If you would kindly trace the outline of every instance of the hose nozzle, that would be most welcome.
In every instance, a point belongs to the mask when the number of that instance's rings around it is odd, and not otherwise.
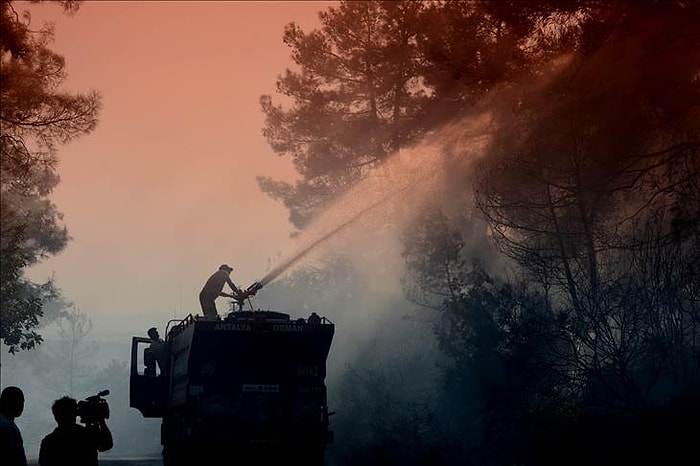
[[[245,293],[250,296],[250,295],[254,295],[261,289],[263,285],[259,282],[256,281],[246,289]]]

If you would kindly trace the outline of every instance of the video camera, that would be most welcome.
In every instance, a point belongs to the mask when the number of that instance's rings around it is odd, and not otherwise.
[[[103,390],[96,394],[88,397],[84,400],[78,401],[77,406],[81,422],[85,424],[93,424],[109,418],[109,407],[107,401],[102,397],[110,394],[110,390]]]

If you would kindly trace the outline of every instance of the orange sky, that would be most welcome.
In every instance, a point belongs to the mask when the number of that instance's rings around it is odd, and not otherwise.
[[[51,197],[62,213],[73,240],[62,253],[27,271],[30,278],[42,281],[53,273],[57,284],[78,309],[94,318],[139,313],[156,324],[200,310],[197,295],[205,279],[223,262],[234,266],[233,281],[245,287],[259,278],[284,255],[290,244],[286,208],[261,193],[254,178],[259,175],[292,180],[296,176],[289,161],[275,156],[260,133],[265,120],[258,103],[261,94],[275,94],[275,78],[291,65],[289,50],[281,40],[284,24],[294,20],[307,31],[318,26],[318,13],[334,2],[165,2],[122,2],[86,1],[75,16],[65,16],[57,5],[31,5],[33,27],[47,20],[56,22],[53,49],[64,56],[69,77],[65,87],[72,91],[98,90],[104,101],[97,130],[59,149],[61,182]],[[223,299],[218,304],[221,313],[227,307]],[[17,3],[17,9],[26,9],[28,4]]]

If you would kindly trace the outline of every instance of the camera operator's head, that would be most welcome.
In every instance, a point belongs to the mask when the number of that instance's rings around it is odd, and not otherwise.
[[[53,402],[52,408],[52,412],[56,421],[59,426],[68,426],[76,423],[78,412],[78,408],[76,400],[67,396],[65,396]]]

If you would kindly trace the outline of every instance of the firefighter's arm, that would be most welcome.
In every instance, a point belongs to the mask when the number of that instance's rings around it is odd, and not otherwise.
[[[242,291],[229,279],[227,279],[227,282],[231,288],[234,294],[229,297],[236,297],[242,293]]]

